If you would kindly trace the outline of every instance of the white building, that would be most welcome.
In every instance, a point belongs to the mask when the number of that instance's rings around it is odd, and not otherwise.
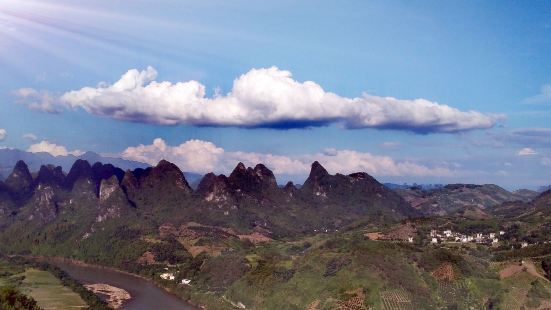
[[[409,243],[413,243],[413,237],[408,237],[408,241]]]
[[[160,275],[161,278],[165,280],[169,280],[171,281],[175,280],[175,277],[173,273],[164,273]]]
[[[191,279],[182,279],[181,282],[181,284],[188,285],[190,285],[191,281]]]
[[[528,243],[526,242],[522,242],[521,244],[521,248],[524,248],[528,246]]]
[[[445,229],[444,234],[446,237],[450,237],[452,235],[452,231],[450,230],[446,230]]]
[[[499,235],[503,235],[506,233],[503,231],[499,231]]]
[[[498,238],[493,238],[492,240],[492,244],[493,243],[495,244],[499,242]]]
[[[495,233],[490,233],[489,236],[490,239],[494,239],[495,237]]]
[[[436,238],[432,238],[431,241],[432,244],[437,244],[438,243],[438,239]]]

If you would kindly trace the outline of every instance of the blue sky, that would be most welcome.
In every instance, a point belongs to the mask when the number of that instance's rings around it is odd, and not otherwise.
[[[551,184],[551,85],[551,47],[551,4],[546,1],[519,2],[515,1],[341,1],[333,3],[314,1],[154,1],[50,1],[0,0],[0,128],[6,132],[0,146],[61,154],[65,152],[88,150],[152,162],[166,156],[185,170],[227,172],[240,160],[252,165],[255,160],[263,161],[282,178],[301,182],[307,173],[305,162],[318,159],[333,172],[363,170],[386,182],[455,182],[496,183],[509,189]],[[205,96],[184,96],[176,87],[143,94],[144,86],[169,80],[172,84],[193,81],[193,87],[204,87]],[[149,71],[147,79],[135,90],[109,88],[131,69],[130,80]],[[194,107],[171,110],[172,105],[188,104],[192,100],[202,100]],[[235,87],[234,81],[244,74],[242,88]],[[94,90],[95,98],[81,90],[84,86]],[[397,103],[387,100],[387,96],[403,100]],[[286,113],[269,112],[283,108]],[[352,101],[356,108],[345,108]],[[191,113],[198,108],[202,116]],[[203,104],[211,107],[203,112]]]

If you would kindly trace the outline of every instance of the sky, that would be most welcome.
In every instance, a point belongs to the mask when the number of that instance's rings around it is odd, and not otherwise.
[[[176,163],[183,171],[228,173],[241,161],[250,166],[262,162],[275,172],[279,183],[304,181],[314,160],[320,161],[331,173],[367,172],[383,182],[406,183],[495,183],[508,189],[531,188],[551,184],[551,2],[547,1],[281,1],[152,1],[128,0],[52,1],[0,0],[0,148],[13,148],[56,155],[81,154],[85,150],[154,164],[164,158]]]

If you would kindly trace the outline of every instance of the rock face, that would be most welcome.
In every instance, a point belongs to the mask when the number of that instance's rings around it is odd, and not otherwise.
[[[229,203],[234,201],[233,192],[231,186],[227,177],[223,175],[216,176],[214,173],[208,173],[202,179],[198,186],[197,191],[206,201],[223,202],[227,202]]]
[[[130,208],[126,195],[123,190],[119,184],[119,180],[115,174],[108,179],[103,179],[100,184],[99,191],[99,197],[98,201],[99,209],[99,213],[96,219],[97,222],[101,222],[107,219],[120,217],[125,210]]]
[[[59,211],[58,202],[54,188],[50,185],[42,185],[42,184],[37,187],[33,197],[34,203],[34,211],[29,219],[34,219],[36,215],[41,221],[46,223],[53,221],[56,217]]]
[[[5,182],[6,185],[12,193],[15,199],[19,200],[23,200],[28,198],[32,195],[33,185],[33,179],[31,174],[26,163],[22,161],[18,161],[12,172],[8,177]]]

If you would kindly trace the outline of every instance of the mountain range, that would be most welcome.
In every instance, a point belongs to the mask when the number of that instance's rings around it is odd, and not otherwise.
[[[141,220],[152,219],[162,224],[167,221],[177,222],[196,221],[207,224],[221,225],[242,231],[263,230],[270,234],[282,235],[308,232],[319,229],[337,229],[361,218],[367,218],[378,222],[390,220],[394,221],[421,214],[409,206],[401,197],[365,173],[331,175],[317,162],[313,163],[309,177],[300,189],[289,183],[283,187],[278,186],[274,174],[265,165],[259,164],[252,168],[239,163],[229,176],[208,174],[203,177],[194,191],[183,173],[176,165],[163,160],[154,167],[138,168],[126,171],[113,165],[97,162],[93,165],[82,159],[77,159],[66,175],[61,166],[42,165],[34,177],[25,161],[18,161],[9,176],[0,185],[2,224],[16,223],[48,225],[60,215],[71,212],[81,212],[70,207],[77,201],[85,201],[86,211],[95,210],[94,217],[105,219],[137,215]]]
[[[387,305],[399,305],[399,309],[493,308],[500,303],[505,309],[516,302],[508,292],[524,292],[523,305],[544,304],[551,288],[539,273],[514,275],[502,279],[496,274],[502,270],[522,270],[517,263],[501,261],[532,256],[539,265],[551,252],[549,245],[551,194],[526,191],[512,193],[494,185],[455,184],[426,189],[419,187],[390,189],[365,172],[332,175],[318,162],[312,163],[308,179],[299,188],[290,182],[280,187],[273,172],[261,163],[251,168],[239,163],[229,175],[209,173],[199,179],[194,189],[183,172],[174,164],[164,160],[153,166],[143,166],[124,170],[112,164],[77,159],[66,172],[62,166],[42,165],[34,174],[25,161],[18,161],[4,181],[0,181],[0,253],[27,257],[58,256],[100,265],[114,267],[149,278],[181,297],[211,309],[232,309],[241,303],[251,309],[395,309]],[[504,232],[497,245],[450,243],[435,245],[428,239],[429,232],[449,229],[464,234]],[[163,280],[160,275],[169,272],[178,280]],[[530,242],[530,246],[520,249],[521,242]],[[191,285],[179,285],[182,280],[190,281]]]

